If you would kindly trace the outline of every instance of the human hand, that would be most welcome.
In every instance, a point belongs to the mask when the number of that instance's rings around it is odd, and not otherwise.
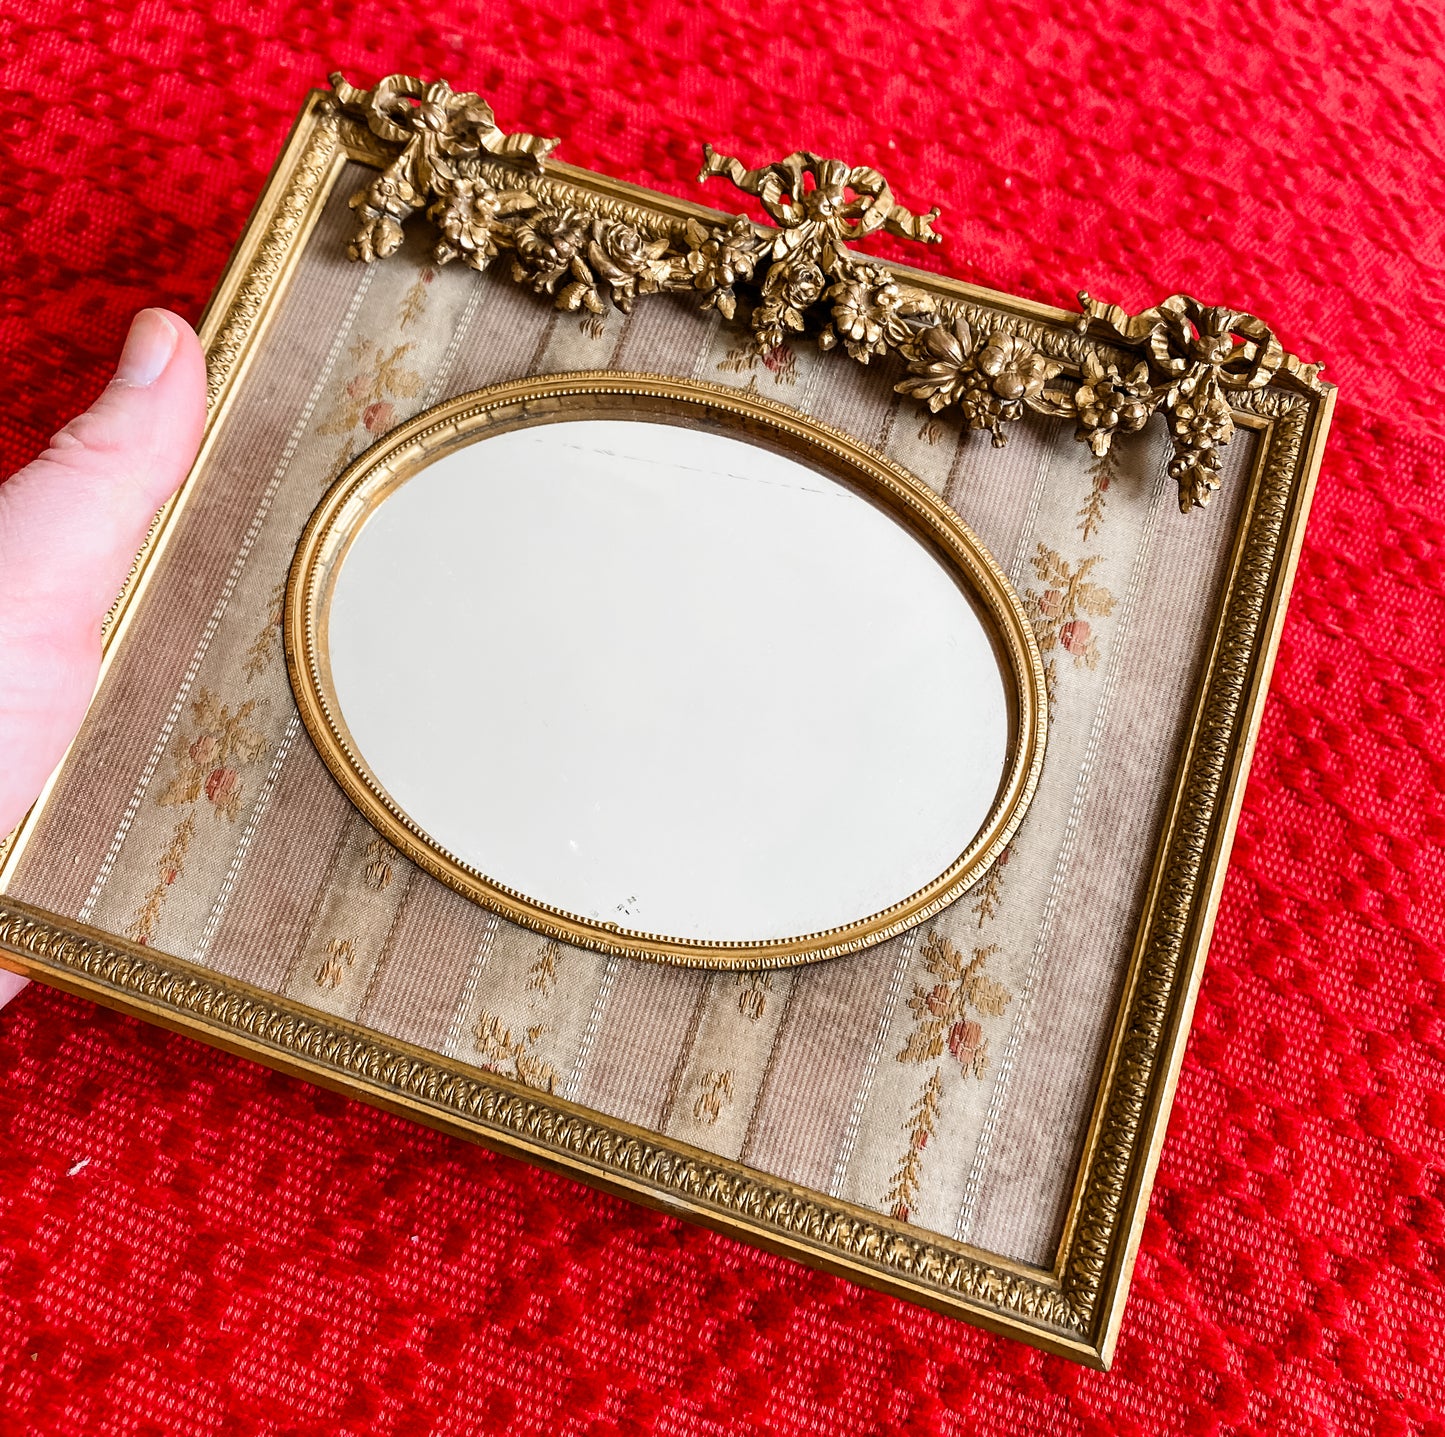
[[[186,321],[167,311],[147,308],[134,319],[113,379],[91,408],[59,430],[44,453],[0,485],[0,836],[10,832],[30,807],[77,731],[93,693],[101,659],[100,628],[156,512],[187,474],[199,447],[206,411],[205,363],[198,340]],[[21,990],[26,980],[0,969],[0,1007]]]

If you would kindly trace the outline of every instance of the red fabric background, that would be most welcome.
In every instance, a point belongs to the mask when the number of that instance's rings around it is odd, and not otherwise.
[[[1076,285],[1139,308],[1179,289],[1256,310],[1304,357],[1324,359],[1343,391],[1114,1370],[1103,1376],[617,1202],[34,986],[0,1016],[0,1432],[178,1434],[549,1432],[1186,1434],[1445,1435],[1445,1111],[1442,664],[1442,303],[1445,299],[1445,21],[1428,5],[1077,3],[1056,21],[1025,4],[712,5],[230,0],[12,3],[0,23],[4,164],[0,187],[0,328],[10,375],[0,417],[0,466],[15,467],[101,385],[132,310],[161,300],[197,317],[304,94],[334,63],[365,83],[392,69],[444,75],[489,94],[503,123],[561,135],[566,158],[689,195],[703,138],[758,163],[802,145],[883,167],[906,204],[942,203],[947,241],[923,261],[967,278],[1067,305]]]

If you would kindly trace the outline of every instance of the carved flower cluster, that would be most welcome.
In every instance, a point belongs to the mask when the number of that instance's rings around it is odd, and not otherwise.
[[[1204,368],[1182,381],[1166,397],[1170,429],[1175,451],[1169,465],[1169,473],[1179,486],[1181,508],[1204,507],[1210,496],[1220,485],[1222,461],[1221,449],[1232,437],[1234,426],[1228,403],[1213,372]]]
[[[367,263],[388,257],[400,248],[404,236],[403,223],[423,201],[403,176],[389,170],[351,197],[349,204],[358,216],[359,223],[348,245],[349,258]]]
[[[1221,307],[1205,307],[1186,295],[1174,295],[1152,310],[1133,316],[1081,294],[1084,326],[1101,321],[1118,340],[1142,350],[1144,358],[1127,376],[1091,357],[1085,358],[1083,383],[1072,396],[1049,395],[1064,402],[1054,412],[1074,414],[1080,433],[1100,455],[1106,451],[1113,433],[1139,429],[1155,409],[1164,411],[1174,451],[1168,471],[1177,484],[1181,510],[1204,506],[1221,482],[1222,450],[1235,432],[1228,392],[1263,388],[1287,358],[1271,331],[1258,318]],[[1291,361],[1297,374],[1304,371],[1297,361]]]
[[[623,221],[596,216],[569,207],[554,211],[541,210],[518,222],[514,236],[513,278],[539,292],[554,295],[557,308],[569,311],[584,309],[600,315],[611,305],[629,313],[638,294],[659,291],[670,277],[670,266],[663,258],[670,246],[668,237],[650,238]]]
[[[1095,455],[1102,458],[1109,450],[1115,433],[1135,433],[1144,427],[1156,402],[1146,363],[1140,362],[1125,374],[1113,363],[1106,363],[1091,351],[1084,355],[1082,382],[1073,392],[1045,390],[1045,398],[1058,406],[1055,412],[1076,417],[1076,436],[1088,444]]]
[[[431,206],[428,213],[441,232],[443,238],[434,247],[434,257],[441,265],[458,258],[477,271],[483,271],[510,241],[508,222],[516,215],[537,208],[537,200],[526,191],[518,189],[496,190],[479,181],[461,180],[456,183],[451,193]]]
[[[818,346],[827,351],[840,343],[853,359],[865,364],[875,355],[882,356],[907,344],[914,333],[914,316],[932,315],[935,307],[931,296],[896,284],[884,271],[868,266],[856,266],[833,283],[823,296],[832,302],[828,321],[818,335]]]
[[[737,215],[726,229],[709,229],[693,218],[686,221],[682,236],[685,248],[679,273],[701,295],[704,309],[715,308],[728,320],[735,316],[737,300],[735,285],[752,278],[759,255],[759,243],[756,228],[745,216]]]
[[[1021,419],[1025,404],[1035,405],[1047,382],[1061,370],[1060,364],[1043,356],[1027,339],[999,330],[977,343],[969,323],[959,316],[952,324],[936,324],[919,332],[905,345],[909,374],[895,386],[898,391],[921,400],[935,413],[956,405],[969,428],[989,431],[997,447],[1006,442],[1001,425]]]
[[[754,311],[752,322],[756,346],[763,352],[771,351],[783,343],[788,332],[801,333],[806,329],[808,311],[821,299],[828,284],[828,278],[811,256],[804,252],[777,260],[768,269],[762,287],[761,302]]]

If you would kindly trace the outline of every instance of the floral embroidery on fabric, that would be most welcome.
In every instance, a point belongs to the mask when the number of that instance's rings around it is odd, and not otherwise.
[[[372,434],[383,433],[392,426],[395,399],[416,397],[422,389],[422,376],[417,370],[402,367],[414,346],[409,343],[397,346],[384,355],[381,346],[368,339],[359,338],[348,351],[356,372],[346,385],[342,396],[331,413],[316,429],[322,435],[350,434],[359,425]]]
[[[712,1126],[718,1121],[724,1108],[730,1105],[734,1099],[733,1076],[732,1070],[718,1071],[709,1070],[698,1081],[699,1094],[693,1106],[693,1114],[696,1121],[707,1126]]]
[[[384,891],[393,881],[395,864],[399,857],[397,850],[385,840],[378,837],[369,842],[364,852],[363,881],[368,889],[377,892]]]
[[[985,922],[996,916],[1001,903],[1001,890],[1004,871],[1014,850],[1011,844],[1005,848],[978,887],[972,909],[978,920],[978,928],[982,928]]]
[[[891,1217],[907,1222],[912,1207],[916,1203],[922,1172],[924,1150],[935,1133],[942,1094],[942,1078],[940,1070],[935,1069],[930,1075],[919,1097],[910,1110],[906,1128],[909,1134],[909,1142],[884,1199]]]
[[[557,960],[563,946],[555,939],[549,939],[543,944],[540,954],[527,971],[526,987],[546,997],[550,996],[557,981]]]
[[[1114,608],[1115,598],[1106,587],[1089,581],[1088,576],[1102,558],[1097,555],[1082,559],[1073,567],[1055,551],[1041,542],[1031,562],[1044,587],[1028,590],[1024,596],[1025,609],[1033,624],[1040,649],[1047,656],[1060,648],[1072,657],[1075,667],[1096,668],[1100,655],[1098,640],[1088,619],[1107,616]]]
[[[948,938],[930,931],[922,948],[924,966],[935,981],[928,985],[916,983],[907,1004],[914,1017],[914,1027],[904,1048],[896,1055],[899,1062],[913,1064],[936,1063],[903,1126],[909,1140],[883,1201],[892,1216],[906,1220],[916,1201],[921,1179],[924,1149],[936,1130],[943,1090],[943,1076],[949,1060],[956,1063],[963,1077],[982,1080],[990,1063],[988,1041],[981,1019],[1000,1017],[1013,998],[1007,988],[984,971],[989,958],[999,951],[997,944],[976,948],[968,961]]]
[[[147,894],[126,932],[127,936],[141,945],[148,944],[159,920],[169,889],[181,875],[195,830],[195,815],[193,810],[185,816],[177,826],[170,841],[157,863],[157,883]]]
[[[522,980],[524,1015],[512,1018],[513,1027],[497,1012],[483,1007],[473,1028],[473,1037],[482,1056],[481,1066],[541,1090],[553,1093],[562,1083],[557,1069],[542,1056],[539,1050],[543,1037],[555,1031],[545,1020],[548,1003],[556,985],[566,945],[556,940],[546,939],[540,944]]]
[[[535,1047],[547,1029],[541,1024],[529,1026],[517,1039],[497,1014],[483,1009],[473,1030],[476,1045],[483,1056],[482,1066],[490,1071],[512,1077],[526,1085],[549,1093],[554,1092],[560,1081],[556,1069],[535,1055]]]
[[[735,974],[735,982],[738,989],[738,1011],[752,1022],[760,1021],[766,1010],[767,993],[773,988],[773,975],[766,971],[742,971]]]
[[[1097,535],[1102,526],[1108,489],[1116,476],[1116,457],[1111,447],[1101,455],[1095,457],[1090,465],[1091,491],[1083,506],[1076,515],[1079,522],[1077,528],[1084,542],[1088,542]]]
[[[268,599],[266,621],[246,653],[246,660],[243,671],[247,680],[252,681],[266,671],[275,655],[283,621],[284,600],[286,585],[284,580],[274,587]]]
[[[929,987],[916,984],[907,1004],[915,1017],[915,1028],[897,1060],[906,1063],[922,1063],[941,1057],[946,1048],[965,1073],[982,1079],[989,1064],[987,1039],[975,1015],[1000,1017],[1012,997],[1006,987],[983,971],[988,959],[999,950],[996,944],[976,949],[968,962],[949,939],[931,931],[923,947],[924,966],[936,981]]]
[[[759,364],[770,373],[776,386],[794,386],[797,382],[797,361],[795,351],[787,342],[781,342],[760,355],[751,343],[742,344],[730,349],[716,367],[718,371],[733,373],[749,373],[753,376],[750,387],[756,387],[757,371]]]
[[[946,431],[946,426],[930,412],[925,410],[917,433],[918,437],[931,447],[937,444],[943,437]]]
[[[265,735],[247,723],[257,706],[257,700],[247,700],[233,712],[203,686],[191,704],[193,731],[176,735],[172,751],[177,771],[155,800],[160,807],[184,807],[208,802],[217,817],[235,821],[244,793],[240,770],[263,757],[271,746]],[[125,933],[135,941],[147,945],[153,938],[170,889],[181,875],[195,832],[195,808],[178,822],[170,841],[157,862],[158,882],[146,895]]]
[[[314,981],[319,987],[335,989],[339,987],[346,973],[354,964],[356,956],[356,939],[333,938],[329,943],[326,954],[314,975]]]
[[[195,803],[202,799],[211,805],[217,816],[234,822],[244,793],[239,770],[263,757],[270,750],[266,736],[247,723],[257,706],[257,700],[247,700],[233,712],[202,687],[191,706],[194,724],[193,736],[179,735],[172,750],[178,772],[155,800],[161,806],[176,806]]]
[[[399,317],[399,327],[405,329],[419,318],[426,308],[428,290],[435,277],[435,270],[429,266],[424,266],[404,297]]]

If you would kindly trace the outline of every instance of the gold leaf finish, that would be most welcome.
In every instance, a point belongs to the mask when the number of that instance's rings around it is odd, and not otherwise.
[[[1145,359],[1124,377],[1115,366],[1086,363],[1083,383],[1072,396],[1058,394],[1056,412],[1074,412],[1080,436],[1102,457],[1114,433],[1141,429],[1150,412],[1164,412],[1175,452],[1168,471],[1178,485],[1181,511],[1205,506],[1220,483],[1221,453],[1235,431],[1229,395],[1264,388],[1289,359],[1290,371],[1312,386],[1318,383],[1319,366],[1305,366],[1286,354],[1269,328],[1255,317],[1223,307],[1207,307],[1185,295],[1173,295],[1158,306],[1133,317],[1114,305],[1103,305],[1081,291],[1082,331],[1096,322],[1114,338],[1142,351]]]

